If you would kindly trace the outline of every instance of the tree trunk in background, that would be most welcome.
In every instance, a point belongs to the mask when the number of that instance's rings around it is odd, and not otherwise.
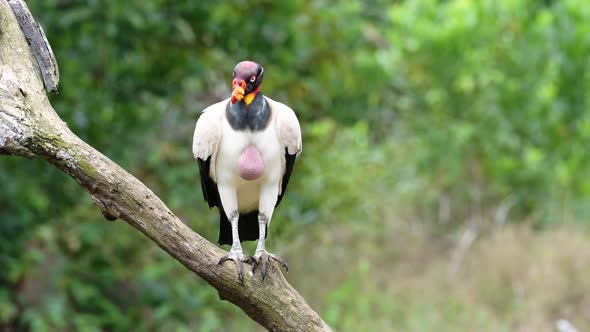
[[[109,220],[122,219],[154,241],[163,249],[189,269],[204,279],[219,292],[220,296],[238,306],[254,320],[271,331],[332,331],[327,325],[308,305],[303,298],[285,279],[276,265],[272,264],[266,279],[262,283],[260,276],[244,275],[244,287],[239,283],[234,264],[217,267],[218,260],[225,252],[195,233],[179,220],[157,196],[137,179],[72,133],[53,109],[44,90],[55,90],[58,78],[57,66],[52,56],[50,48],[35,26],[27,28],[25,20],[30,17],[30,23],[35,24],[23,0],[0,0],[0,154],[18,155],[29,158],[40,157],[69,175],[88,191],[103,214]]]

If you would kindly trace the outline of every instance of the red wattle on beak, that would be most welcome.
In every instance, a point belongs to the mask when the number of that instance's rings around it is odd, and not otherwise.
[[[232,82],[232,90],[231,103],[234,104],[238,101],[242,100],[244,97],[246,86],[246,82],[243,80],[234,79]]]

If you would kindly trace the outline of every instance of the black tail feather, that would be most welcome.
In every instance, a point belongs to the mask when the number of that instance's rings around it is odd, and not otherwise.
[[[238,229],[240,241],[256,241],[259,237],[258,210],[239,215]],[[227,244],[231,245],[233,241],[232,238],[231,224],[228,219],[223,209],[219,209],[220,215],[220,230],[218,243],[221,245]]]

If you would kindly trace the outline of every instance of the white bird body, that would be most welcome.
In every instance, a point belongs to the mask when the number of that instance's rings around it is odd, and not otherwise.
[[[281,148],[276,127],[273,123],[276,119],[271,110],[270,124],[264,130],[258,131],[247,130],[243,131],[234,131],[225,117],[225,105],[221,104],[221,111],[223,115],[221,140],[220,141],[214,167],[218,186],[231,186],[237,188],[238,212],[249,212],[258,209],[261,188],[273,186],[280,190],[281,180],[285,170],[284,148]],[[263,158],[264,170],[262,176],[257,179],[249,181],[240,177],[237,171],[238,161],[244,150],[250,145],[254,146]]]
[[[259,87],[262,81],[263,69],[257,63],[245,62],[237,65],[234,74],[245,78],[235,79],[232,97],[207,107],[197,121],[193,141],[193,153],[199,164],[203,194],[210,207],[218,206],[220,214],[220,244],[232,244],[232,249],[228,255],[220,260],[220,264],[227,259],[233,259],[241,272],[241,263],[252,259],[263,260],[263,279],[265,275],[269,257],[286,265],[283,260],[265,250],[264,242],[274,209],[280,202],[287,186],[296,157],[302,150],[301,132],[298,120],[292,109],[263,95],[252,86],[245,83],[246,78]],[[248,258],[242,254],[241,241],[259,239],[255,257]],[[249,94],[244,96],[245,86]]]
[[[208,107],[204,110],[196,126],[193,143],[193,152],[195,157],[204,160],[211,156],[209,175],[217,185],[224,209],[229,212],[236,208],[239,213],[244,213],[258,210],[265,213],[270,220],[278,195],[282,193],[282,182],[286,169],[285,147],[289,154],[298,155],[302,149],[300,127],[294,112],[288,106],[264,96],[265,100],[270,108],[270,117],[265,128],[255,131],[250,129],[240,130],[235,130],[227,119],[226,112],[229,99],[224,100]],[[264,163],[264,171],[260,178],[250,181],[246,180],[240,177],[237,171],[239,159],[245,149],[252,144],[259,152]],[[226,188],[236,188],[236,198],[229,193],[224,201],[223,195]],[[267,198],[265,202],[261,202],[261,197]]]

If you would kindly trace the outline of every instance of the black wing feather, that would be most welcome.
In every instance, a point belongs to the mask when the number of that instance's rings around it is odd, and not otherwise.
[[[201,186],[203,194],[204,199],[208,204],[210,208],[216,207],[221,207],[221,203],[218,191],[217,185],[210,176],[211,156],[209,156],[206,161],[197,157],[200,172]]]
[[[287,186],[294,166],[296,158],[296,154],[289,154],[287,148],[285,148],[285,154],[286,162],[285,173],[283,176],[282,183],[281,194],[278,195],[277,201],[275,207],[278,206],[282,199],[286,191]]]

